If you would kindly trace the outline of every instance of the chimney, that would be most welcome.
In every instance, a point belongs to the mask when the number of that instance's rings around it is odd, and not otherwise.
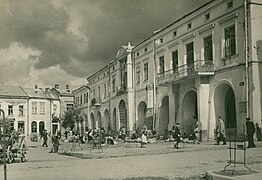
[[[59,89],[59,84],[55,84],[55,89]]]
[[[70,90],[69,85],[66,85],[66,91],[69,92],[70,92]]]

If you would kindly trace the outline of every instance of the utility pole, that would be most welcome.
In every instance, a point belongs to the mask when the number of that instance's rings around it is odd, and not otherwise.
[[[3,114],[3,136],[2,141],[0,140],[3,148],[3,152],[4,168],[4,180],[7,180],[7,174],[6,159],[6,123],[5,114],[3,110],[1,108],[0,111],[0,115]]]

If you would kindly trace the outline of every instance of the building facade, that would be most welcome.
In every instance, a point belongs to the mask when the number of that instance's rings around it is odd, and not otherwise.
[[[61,120],[63,119],[64,111],[68,109],[73,107],[74,103],[73,96],[67,85],[66,90],[61,90],[56,84],[55,88],[49,88],[43,89],[38,87],[36,84],[34,88],[27,88],[18,86],[14,86],[0,85],[0,107],[5,113],[6,117],[12,128],[16,130],[21,130],[27,137],[32,133],[42,134],[40,133],[46,130],[52,134],[54,134],[61,130]]]
[[[226,128],[236,128],[239,133],[243,133],[243,125],[247,116],[261,125],[261,67],[261,41],[262,33],[260,29],[262,25],[261,20],[261,3],[257,0],[246,1],[242,0],[215,0],[208,3],[187,14],[166,27],[160,30],[134,47],[130,45],[123,47],[109,64],[97,72],[87,78],[90,86],[91,92],[90,120],[92,128],[103,127],[115,131],[124,126],[130,131],[142,126],[147,125],[149,129],[155,129],[159,135],[166,136],[176,122],[180,123],[183,136],[191,135],[193,119],[197,118],[200,122],[202,133],[202,139],[206,140],[214,138],[217,117],[221,116],[225,123]]]
[[[27,124],[28,114],[28,110],[29,99],[27,95],[20,86],[7,86],[1,85],[0,88],[0,109],[1,109],[5,112],[5,116],[8,120],[12,129],[19,130],[23,133],[25,133],[28,128],[28,122]],[[2,117],[4,115],[1,115],[1,119]]]
[[[89,119],[88,120],[89,108],[89,93],[90,93],[88,85],[84,85],[72,91],[72,92],[74,96],[74,104],[76,109],[80,112],[77,119],[78,119],[77,126],[77,130],[82,136],[86,130],[87,131],[90,126],[91,128],[91,123]]]

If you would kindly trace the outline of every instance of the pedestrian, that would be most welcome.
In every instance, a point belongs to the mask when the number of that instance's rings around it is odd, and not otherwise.
[[[174,145],[175,148],[178,149],[179,149],[179,144],[181,140],[180,125],[180,123],[176,123],[176,124],[177,125],[172,127],[173,136],[176,142]]]
[[[147,139],[147,128],[148,127],[144,126],[141,132],[141,148],[146,148],[147,142],[148,142]]]
[[[42,137],[43,137],[43,141],[44,141],[42,146],[48,147],[47,142],[48,137],[47,130],[44,130]]]
[[[256,135],[257,141],[261,141],[261,130],[258,123],[255,124],[256,130]]]
[[[126,129],[123,125],[121,131],[121,136],[122,142],[125,142],[126,134]]]
[[[248,148],[252,148],[256,147],[254,143],[253,136],[255,132],[255,128],[254,124],[250,119],[248,116],[246,119],[246,131],[248,138]]]
[[[199,140],[200,142],[200,130],[198,125],[197,124],[194,130],[195,137],[194,142],[196,144],[200,144]]]
[[[226,145],[226,139],[225,130],[225,126],[223,121],[221,117],[222,116],[218,116],[218,122],[216,130],[217,136],[217,141],[216,145],[219,145],[221,140],[222,142],[223,140],[223,145]]]

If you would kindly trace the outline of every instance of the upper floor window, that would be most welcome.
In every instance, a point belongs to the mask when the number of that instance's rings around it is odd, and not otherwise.
[[[192,23],[188,23],[187,25],[187,29],[191,29],[192,27]]]
[[[174,72],[176,72],[178,69],[178,50],[176,50],[172,52],[172,66],[174,67],[172,67]]]
[[[205,21],[208,21],[210,18],[210,13],[206,13],[208,14],[205,14]]]
[[[229,1],[227,4],[227,9],[231,9],[233,6],[233,1]]]
[[[144,52],[147,52],[147,48],[148,47],[144,48]]]
[[[98,98],[100,101],[101,97],[101,89],[99,85],[98,90]]]
[[[97,97],[96,96],[95,89],[93,89],[93,98]]]
[[[24,106],[23,105],[19,105],[19,116],[24,116]]]
[[[83,103],[83,97],[84,96],[80,95],[80,105],[84,104]]]
[[[137,52],[137,56],[139,56],[139,52]]]
[[[112,92],[115,92],[116,81],[115,80],[115,76],[112,76]]]
[[[73,104],[66,104],[66,109],[68,110],[73,109]]]
[[[225,37],[225,57],[228,57],[236,54],[236,38],[235,31],[235,27],[234,25],[229,27],[228,27],[224,29]]]
[[[45,114],[45,102],[40,102],[40,112],[38,113],[42,114]]]
[[[159,57],[159,74],[164,74],[165,70],[165,69],[164,65],[165,67],[164,60],[164,56],[160,56],[162,57]]]
[[[58,107],[57,104],[53,104],[53,111],[56,112]]]
[[[137,66],[136,69],[136,79],[137,83],[140,83],[140,66]]]
[[[8,115],[13,115],[13,105],[8,105]]]
[[[145,81],[148,80],[148,62],[144,63],[144,79]]]
[[[37,102],[32,102],[32,114],[37,114]]]
[[[104,100],[107,96],[107,89],[105,88],[107,88],[105,83],[104,85]]]
[[[212,39],[212,35],[205,37],[204,40],[204,60],[207,61],[213,61],[213,52]]]
[[[173,33],[173,37],[176,37],[177,35],[177,31],[174,31]]]
[[[193,42],[189,42],[191,43],[186,44],[186,55],[187,65],[190,67],[194,66],[194,46]]]
[[[89,100],[88,93],[86,93],[86,101],[84,102],[88,103]]]

